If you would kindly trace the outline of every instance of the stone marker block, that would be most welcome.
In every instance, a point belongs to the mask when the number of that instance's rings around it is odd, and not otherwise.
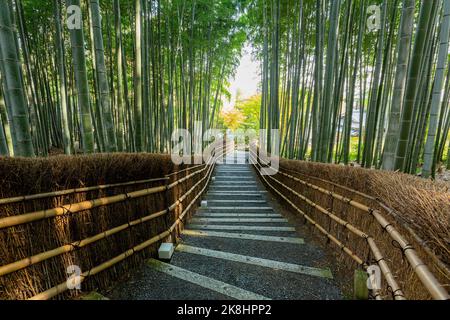
[[[201,202],[201,207],[203,208],[207,208],[208,207],[207,202],[206,200],[202,201]]]
[[[170,260],[174,252],[174,247],[173,243],[162,243],[158,251],[158,253],[159,259],[164,260]]]

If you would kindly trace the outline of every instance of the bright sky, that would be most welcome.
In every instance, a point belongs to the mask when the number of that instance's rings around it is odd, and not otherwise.
[[[253,58],[251,51],[252,51],[251,45],[247,44],[243,50],[243,55],[240,61],[240,64],[237,70],[234,78],[229,79],[230,84],[229,91],[232,95],[231,100],[229,101],[224,101],[224,110],[229,110],[233,108],[235,103],[236,99],[237,92],[240,92],[241,99],[245,99],[250,97],[258,93],[258,89],[260,81],[260,66],[257,60]]]

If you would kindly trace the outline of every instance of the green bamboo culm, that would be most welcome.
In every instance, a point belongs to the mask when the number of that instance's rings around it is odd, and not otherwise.
[[[360,3],[360,11],[359,30],[357,40],[357,47],[354,59],[354,67],[351,79],[351,84],[349,94],[349,98],[350,100],[348,104],[346,104],[345,118],[343,142],[343,150],[344,164],[348,165],[349,161],[351,130],[352,121],[354,98],[354,94],[356,87],[356,82],[358,70],[358,67],[360,63],[362,48],[365,17],[364,13],[366,12],[366,1],[364,0]]]
[[[328,152],[332,137],[331,126],[331,117],[332,113],[333,97],[335,90],[334,84],[337,58],[337,41],[339,30],[339,13],[341,2],[340,0],[331,1],[330,22],[329,33],[328,37],[327,58],[325,74],[326,76],[324,90],[323,104],[320,113],[319,146],[318,156],[317,160],[321,162],[327,162],[329,154]]]
[[[382,75],[382,67],[384,52],[383,53],[384,46],[386,27],[387,0],[384,0],[382,5],[383,7],[381,17],[381,28],[379,32],[377,53],[376,54],[376,61],[374,73],[372,81],[372,86],[370,94],[370,100],[368,108],[368,112],[367,125],[364,146],[364,168],[371,168],[373,160],[373,145],[377,127],[377,115],[380,102],[379,99],[379,91],[381,90],[383,78]]]
[[[0,84],[0,118],[2,122],[7,146],[8,152],[3,155],[14,156],[14,149],[12,139],[12,135],[7,113],[5,102],[3,94],[2,86]]]
[[[134,81],[135,91],[134,113],[135,121],[135,137],[136,151],[141,153],[144,149],[143,136],[142,112],[143,108],[143,99],[142,76],[142,19],[141,0],[136,0],[135,3],[135,60],[136,58],[135,67],[135,83]]]
[[[395,164],[395,155],[397,143],[396,144],[400,129],[400,112],[403,100],[407,75],[407,71],[411,44],[412,34],[414,23],[414,18],[415,0],[404,0],[400,25],[399,38],[399,45],[395,79],[389,120],[388,131],[386,137],[382,166],[383,170],[394,170]]]
[[[67,99],[67,95],[66,74],[64,60],[64,42],[62,36],[61,16],[60,9],[59,0],[54,0],[54,15],[56,31],[56,45],[57,59],[59,78],[59,85],[60,103],[62,126],[63,141],[64,145],[65,154],[69,155],[73,153],[73,147],[72,140],[69,123],[69,116]]]
[[[10,117],[11,121],[11,125],[14,129],[14,152],[15,156],[34,157],[35,155],[31,135],[29,120],[28,109],[22,80],[23,78],[16,38],[12,21],[10,15],[13,9],[9,7],[10,1],[0,1],[0,55],[1,71],[4,84],[4,95],[7,97],[6,100],[10,105],[8,108],[12,113]]]
[[[81,126],[81,130],[83,149],[86,153],[92,153],[95,151],[94,140],[93,127],[90,109],[90,100],[88,78],[87,74],[85,53],[84,46],[84,34],[82,26],[82,17],[80,0],[67,0],[68,15],[73,14],[75,19],[79,18],[81,20],[79,25],[74,24],[69,28],[72,50],[72,56],[77,92]],[[76,11],[71,11],[73,9]]]
[[[421,67],[424,55],[427,32],[430,22],[433,5],[433,1],[423,1],[421,5],[420,14],[414,45],[408,76],[404,104],[402,114],[400,130],[400,136],[397,144],[394,170],[405,170],[405,159],[406,157],[412,123],[414,104],[416,99],[417,89],[419,84]]]
[[[92,24],[94,40],[95,56],[97,78],[99,91],[100,103],[104,127],[105,125],[104,131],[106,135],[106,150],[109,152],[113,152],[117,151],[117,143],[115,129],[113,119],[111,102],[110,97],[111,92],[110,91],[105,61],[104,46],[103,42],[102,27],[99,0],[90,0],[90,6],[92,18]]]
[[[1,116],[0,119],[0,156],[9,156],[9,151],[7,142],[3,122]],[[2,103],[1,100],[0,103]]]
[[[123,68],[123,54],[122,36],[121,17],[120,4],[119,0],[114,0],[114,8],[115,16],[116,43],[116,54],[117,81],[116,92],[117,112],[118,116],[117,127],[117,145],[118,151],[125,151],[125,142],[124,123],[125,113],[124,109],[125,105],[125,99],[123,93],[124,92],[123,85],[123,79],[124,75]]]
[[[435,153],[436,148],[435,148],[437,129],[439,119],[440,109],[442,102],[442,90],[444,82],[444,76],[448,58],[448,45],[450,26],[450,0],[444,0],[443,11],[443,18],[439,37],[440,39],[439,44],[440,42],[437,65],[433,89],[430,116],[430,120],[424,154],[424,163],[422,171],[422,176],[427,179],[430,175],[434,177]]]

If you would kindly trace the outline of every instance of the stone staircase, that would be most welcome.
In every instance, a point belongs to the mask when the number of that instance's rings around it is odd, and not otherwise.
[[[335,283],[330,269],[326,267],[326,261],[324,255],[318,247],[305,241],[287,219],[273,209],[267,194],[251,166],[245,163],[247,153],[234,153],[235,159],[227,158],[227,163],[216,167],[215,176],[204,199],[207,203],[206,207],[200,207],[182,234],[182,243],[178,245],[170,263],[152,259],[131,284],[126,284],[119,289],[120,293],[114,298],[125,299],[239,299],[249,300],[282,299],[341,299],[342,295]],[[241,164],[228,164],[237,162]]]

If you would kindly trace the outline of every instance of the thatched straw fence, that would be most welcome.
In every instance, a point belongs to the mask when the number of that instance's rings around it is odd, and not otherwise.
[[[69,276],[67,267],[78,266],[82,273],[72,280],[72,284],[81,283],[84,292],[111,287],[117,280],[125,277],[146,259],[154,256],[161,241],[175,241],[185,218],[190,216],[197,207],[201,194],[206,188],[214,167],[214,158],[204,165],[174,166],[169,156],[144,154],[115,154],[71,157],[60,156],[46,159],[3,158],[0,162],[0,299],[63,299],[72,298],[80,294],[80,290],[69,290],[67,280]]]
[[[383,172],[358,168],[289,160],[280,160],[280,171],[275,176],[261,176],[262,183],[290,209],[302,216],[313,232],[321,237],[334,248],[336,257],[341,265],[345,267],[350,276],[355,269],[366,269],[371,265],[378,265],[382,272],[382,289],[371,293],[374,299],[447,299],[450,282],[449,262],[450,224],[450,195],[447,185],[423,180],[403,174]],[[258,163],[255,167],[258,173],[262,166]]]

